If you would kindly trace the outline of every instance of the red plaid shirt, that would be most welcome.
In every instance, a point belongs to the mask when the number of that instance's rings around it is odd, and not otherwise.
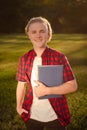
[[[30,50],[30,51],[21,57],[19,62],[18,69],[17,73],[16,78],[18,81],[27,82],[27,83],[29,87],[28,86],[28,91],[26,95],[26,97],[23,104],[23,108],[29,111],[29,113],[28,114],[22,113],[22,116],[21,114],[22,119],[26,122],[30,117],[30,108],[32,103],[33,97],[32,88],[30,80],[31,78],[31,74],[33,63],[34,57],[35,59],[36,54],[34,50]],[[62,54],[52,49],[48,48],[46,48],[41,57],[42,57],[42,64],[45,65],[62,65],[64,66],[63,75],[64,82],[66,82],[74,79],[73,72],[72,74],[71,68],[68,61],[67,62],[67,58]],[[54,110],[58,116],[58,119],[63,126],[67,125],[68,123],[69,125],[70,120],[70,116],[67,103],[65,96],[64,95],[60,98],[52,98],[48,99],[50,102]]]

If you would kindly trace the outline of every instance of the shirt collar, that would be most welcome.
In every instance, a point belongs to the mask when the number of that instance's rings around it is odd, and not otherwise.
[[[47,55],[47,53],[49,49],[48,45],[43,52],[41,56],[41,57],[45,57],[43,56]]]
[[[46,55],[47,55],[47,53],[49,49],[49,47],[47,45],[41,56],[42,57]],[[32,53],[34,57],[35,56],[37,55],[34,49],[32,51],[34,52]]]

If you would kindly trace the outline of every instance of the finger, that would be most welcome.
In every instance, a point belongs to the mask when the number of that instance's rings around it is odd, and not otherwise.
[[[36,80],[33,81],[38,85],[36,85],[37,87],[40,86],[40,82]]]
[[[34,80],[34,81],[37,85],[39,81],[38,80]]]
[[[23,109],[23,112],[27,114],[29,112],[27,110]]]

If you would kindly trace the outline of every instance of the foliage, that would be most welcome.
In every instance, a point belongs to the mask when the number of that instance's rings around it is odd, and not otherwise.
[[[16,1],[10,0],[8,1],[6,0],[0,2],[0,9],[1,7],[0,15],[1,19],[0,20],[0,33],[23,32],[24,32],[24,28],[26,24],[31,17],[37,16],[41,16],[45,17],[51,22],[53,29],[55,33],[87,33],[87,13],[86,15],[87,9],[87,0],[52,0],[54,1],[46,0],[14,0]]]
[[[30,42],[25,35],[21,34],[20,35],[14,34],[16,35],[1,35],[0,38],[0,130],[26,130],[25,126],[23,122],[16,112],[16,101],[15,94],[17,82],[16,82],[15,78],[17,67],[19,57],[26,52],[32,48],[32,46]],[[86,114],[87,108],[87,83],[87,39],[87,35],[80,34],[82,35],[75,34],[69,35],[71,34],[66,35],[62,35],[57,34],[59,35],[53,35],[53,39],[52,40],[49,44],[49,46],[55,49],[60,51],[65,54],[68,58],[71,65],[75,74],[78,84],[78,91],[72,94],[67,95],[67,98],[70,111],[72,119],[72,121],[69,126],[68,130],[87,130],[87,112]]]

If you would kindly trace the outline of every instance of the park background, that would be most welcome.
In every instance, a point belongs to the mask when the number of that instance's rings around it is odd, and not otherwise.
[[[40,16],[47,18],[50,22],[52,26],[53,30],[53,36],[52,40],[48,45],[54,49],[60,51],[65,54],[68,58],[77,80],[78,86],[78,90],[77,92],[72,94],[68,94],[67,97],[69,107],[71,115],[72,121],[69,126],[68,130],[87,130],[87,75],[87,0],[32,0],[1,0],[0,3],[0,130],[26,130],[24,123],[18,115],[16,111],[16,99],[15,95],[17,82],[15,78],[17,67],[19,57],[32,48],[32,46],[30,42],[24,32],[24,29],[28,21],[31,17]]]

